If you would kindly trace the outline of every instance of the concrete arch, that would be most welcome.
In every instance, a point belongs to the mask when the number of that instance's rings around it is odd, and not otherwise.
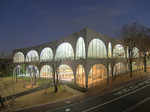
[[[113,49],[113,57],[116,58],[125,58],[125,50],[123,46],[124,45],[119,44],[116,44]]]
[[[25,61],[25,57],[23,53],[22,52],[18,52],[14,54],[13,61],[15,63],[21,63]]]
[[[49,65],[43,65],[40,71],[40,77],[45,78],[53,78],[53,70],[51,66]]]
[[[74,78],[75,80],[72,68],[68,65],[64,64],[61,64],[58,68],[59,73],[58,71],[59,75],[58,73],[59,79],[59,80],[67,82],[74,82]]]
[[[30,62],[39,61],[39,56],[37,51],[35,50],[31,50],[27,53],[26,58],[26,62]]]
[[[49,47],[44,48],[41,52],[40,57],[40,61],[49,61],[53,60],[53,52],[51,48]]]
[[[92,42],[89,43],[88,50],[88,58],[107,58],[107,50],[105,44],[102,40],[98,39],[94,39],[90,41]]]
[[[79,64],[77,67],[76,72],[76,84],[80,86],[81,87],[86,88],[86,75],[85,71],[84,66]]]
[[[102,81],[107,78],[107,68],[102,64],[96,64],[92,66],[89,73],[88,78],[88,87],[92,87],[97,85]]]
[[[83,37],[79,37],[76,44],[76,59],[82,59],[80,58],[85,59],[86,58],[85,45],[85,43]]]
[[[112,56],[112,45],[110,41],[108,44],[108,57],[111,58]]]
[[[74,57],[74,51],[70,43],[66,42],[63,42],[65,43],[61,43],[57,48],[56,51],[55,60],[61,60],[68,59],[72,59],[73,61]]]

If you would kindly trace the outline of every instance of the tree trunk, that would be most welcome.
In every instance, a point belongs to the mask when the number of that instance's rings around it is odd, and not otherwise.
[[[147,72],[147,68],[146,70],[147,67],[147,65],[146,56],[147,56],[145,52],[144,54],[144,72]]]
[[[130,74],[131,79],[132,77],[132,64],[133,52],[133,48],[129,48],[128,53],[129,51],[129,62]]]
[[[4,101],[2,97],[0,95],[0,103],[2,108],[4,108]]]
[[[129,62],[130,74],[131,79],[132,77],[132,59],[130,57]]]
[[[58,88],[56,83],[54,86],[55,90],[54,88],[54,91],[56,94],[58,92]]]
[[[55,64],[52,65],[53,69],[53,80],[54,88],[54,92],[57,93],[58,89],[56,81],[56,69],[54,65]]]

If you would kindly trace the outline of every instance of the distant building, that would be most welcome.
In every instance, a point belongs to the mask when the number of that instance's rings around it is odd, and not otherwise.
[[[36,71],[37,76],[45,78],[51,78],[53,77],[53,73],[52,64],[56,64],[58,68],[59,74],[59,79],[64,81],[68,81],[77,85],[81,87],[86,88],[93,87],[97,85],[102,81],[106,81],[111,77],[115,75],[117,76],[118,75],[129,71],[128,67],[128,63],[127,61],[128,55],[127,48],[123,45],[121,41],[113,39],[101,34],[94,31],[88,28],[84,28],[79,32],[74,33],[71,35],[65,38],[55,41],[31,47],[13,50],[13,60],[14,64],[16,67],[14,68],[14,72],[19,73],[19,75],[29,76],[29,75],[31,71]],[[137,58],[139,57],[139,52],[138,48],[134,48],[134,57]],[[136,65],[136,61],[134,65],[134,66],[136,70],[137,63]]]

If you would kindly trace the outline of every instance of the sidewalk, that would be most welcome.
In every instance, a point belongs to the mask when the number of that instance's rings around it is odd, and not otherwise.
[[[53,109],[61,106],[70,104],[74,102],[78,102],[84,99],[85,98],[99,94],[100,95],[105,95],[103,94],[108,93],[121,88],[126,86],[131,83],[136,83],[138,81],[143,80],[147,78],[148,78],[150,73],[138,72],[139,73],[134,72],[132,78],[130,78],[129,74],[123,74],[115,78],[117,79],[114,80],[110,79],[110,82],[108,86],[106,82],[107,81],[103,81],[99,87],[92,88],[90,89],[85,93],[79,96],[75,96],[70,98],[68,98],[62,101],[47,103],[49,104],[44,104],[21,110],[15,112],[36,112],[36,111],[40,112],[44,112],[49,109]]]

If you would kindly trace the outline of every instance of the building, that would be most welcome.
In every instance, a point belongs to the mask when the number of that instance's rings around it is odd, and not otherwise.
[[[96,32],[86,27],[80,31],[72,34],[69,36],[65,38],[55,41],[31,47],[13,50],[13,56],[14,66],[15,64],[14,72],[19,74],[20,75],[28,76],[31,72],[35,72],[38,77],[47,78],[52,78],[53,76],[53,67],[54,63],[57,68],[58,66],[59,79],[65,81],[69,81],[67,82],[73,83],[83,88],[89,88],[98,85],[100,82],[105,80],[108,81],[110,77],[128,72],[128,52],[127,48],[119,41]],[[135,58],[139,57],[138,48],[134,48],[134,56]],[[134,64],[134,69],[138,69],[136,62]]]

